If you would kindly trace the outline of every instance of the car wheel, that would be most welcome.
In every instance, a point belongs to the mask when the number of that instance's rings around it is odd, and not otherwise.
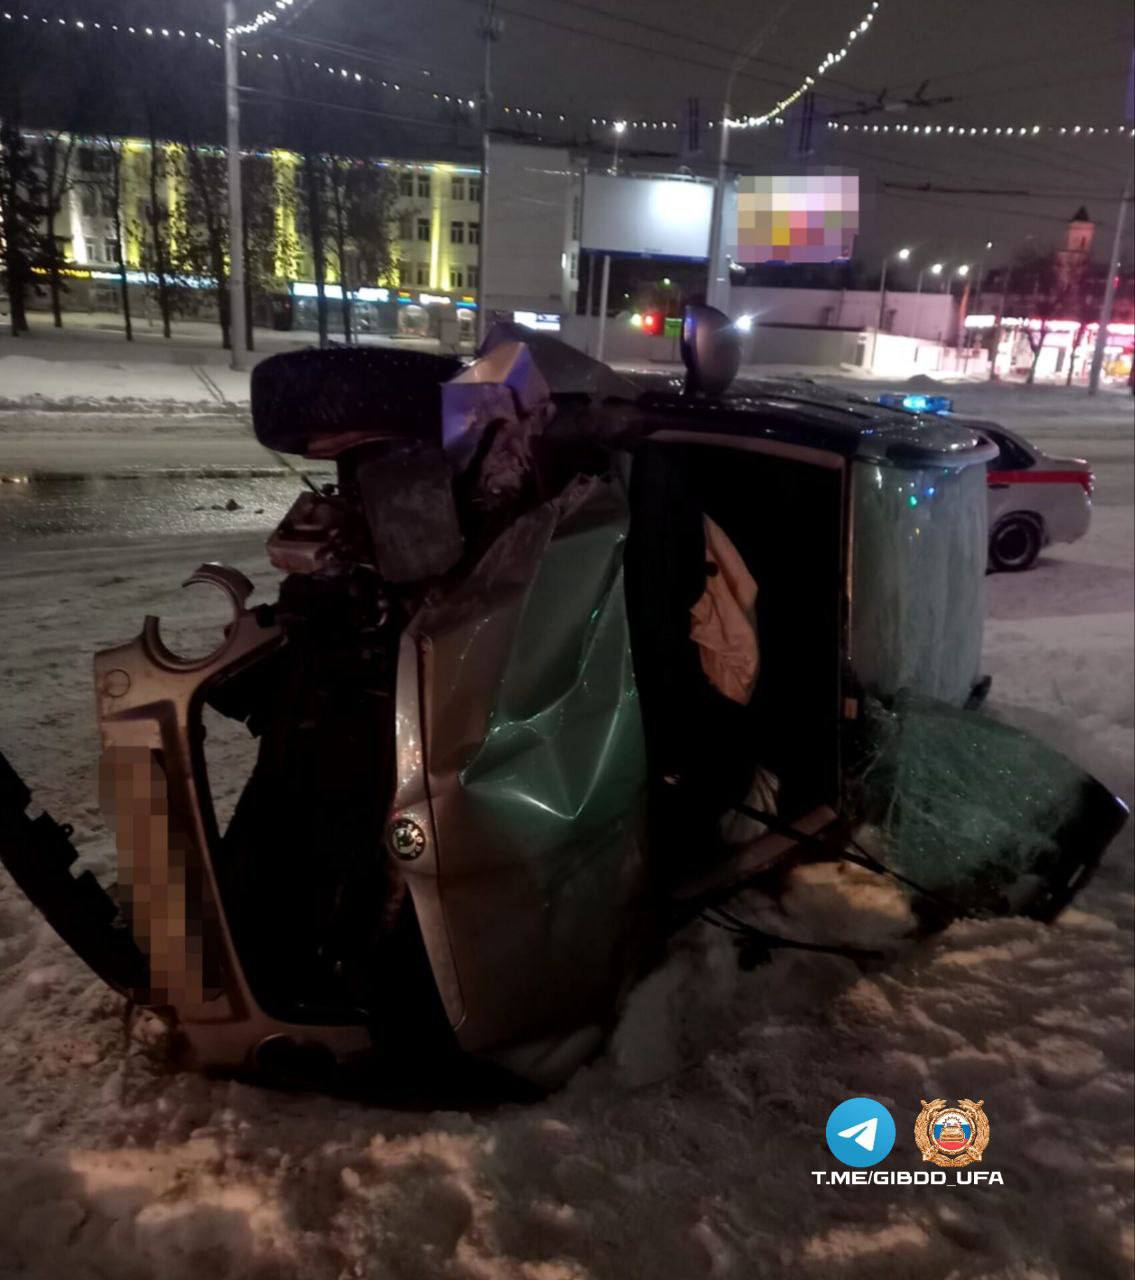
[[[1026,515],[1011,515],[1000,521],[991,533],[989,551],[990,566],[997,571],[1021,571],[1030,568],[1035,564],[1043,545],[1042,533],[1037,521]]]

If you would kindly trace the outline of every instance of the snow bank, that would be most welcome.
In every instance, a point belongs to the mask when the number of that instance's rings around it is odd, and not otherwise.
[[[76,411],[113,408],[119,412],[160,406],[168,410],[216,410],[219,405],[248,403],[249,395],[248,374],[205,365],[195,351],[172,350],[175,361],[112,361],[53,359],[23,355],[0,355],[0,409],[25,408]]]

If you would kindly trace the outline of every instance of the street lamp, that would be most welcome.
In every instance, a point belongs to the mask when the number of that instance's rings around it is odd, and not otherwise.
[[[923,290],[924,277],[927,270],[936,275],[940,275],[943,269],[944,264],[939,262],[933,264],[929,267],[923,266],[919,271],[917,279],[916,293],[921,294]]]
[[[970,271],[970,267],[969,264],[960,264],[957,269],[957,275],[963,278],[967,277]]]
[[[613,130],[615,136],[614,143],[614,150],[613,163],[611,172],[614,176],[618,174],[620,140],[627,127],[626,122],[622,120],[614,121]]]
[[[884,325],[885,311],[886,289],[887,270],[889,262],[889,255],[885,255],[882,262],[879,296],[879,309],[876,333],[882,330]],[[904,262],[908,260],[911,254],[910,248],[904,246],[894,254],[897,259]]]

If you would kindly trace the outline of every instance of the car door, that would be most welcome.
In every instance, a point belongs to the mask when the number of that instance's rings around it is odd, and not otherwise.
[[[983,431],[998,448],[998,456],[987,464],[987,475],[989,527],[994,528],[998,521],[1011,512],[1022,509],[1021,492],[1016,476],[1035,467],[1036,459],[1032,453],[1002,432],[983,427]]]

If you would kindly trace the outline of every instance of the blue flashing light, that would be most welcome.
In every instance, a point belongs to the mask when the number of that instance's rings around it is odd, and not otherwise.
[[[884,407],[903,410],[914,413],[946,414],[953,411],[953,400],[949,397],[938,395],[929,395],[914,393],[882,393],[877,398],[877,402]]]

